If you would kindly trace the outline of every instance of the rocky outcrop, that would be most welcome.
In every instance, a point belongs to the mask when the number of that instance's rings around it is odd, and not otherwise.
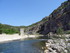
[[[69,1],[70,1],[70,0],[67,0]]]
[[[70,1],[69,3],[70,0],[68,1],[67,1],[61,4],[61,6],[60,6],[55,10],[47,17],[44,18],[40,21],[32,25],[27,27],[25,31],[27,34],[36,34],[36,33],[45,35],[49,33],[50,32],[56,33],[57,29],[60,27],[65,31],[70,30]]]

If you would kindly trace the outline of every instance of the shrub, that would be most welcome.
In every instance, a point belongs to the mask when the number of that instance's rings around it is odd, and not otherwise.
[[[57,30],[57,34],[60,35],[64,34],[64,31],[60,26]]]
[[[67,34],[70,34],[70,30],[64,32]]]

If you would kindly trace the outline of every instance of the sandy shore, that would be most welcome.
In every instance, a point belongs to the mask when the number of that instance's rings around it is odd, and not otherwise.
[[[3,42],[15,40],[27,38],[26,36],[21,36],[17,34],[10,35],[8,34],[0,34],[0,43]]]
[[[29,35],[31,36],[25,35],[22,36],[18,34],[11,34],[13,35],[7,34],[0,34],[0,43],[3,42],[16,40],[20,39],[24,39],[30,37],[31,38],[35,38],[35,35]]]

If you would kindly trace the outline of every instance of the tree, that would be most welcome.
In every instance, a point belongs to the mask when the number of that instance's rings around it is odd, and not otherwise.
[[[61,38],[64,33],[64,31],[60,26],[57,30],[57,34],[60,35],[61,35]]]
[[[2,34],[2,30],[0,28],[0,34]]]

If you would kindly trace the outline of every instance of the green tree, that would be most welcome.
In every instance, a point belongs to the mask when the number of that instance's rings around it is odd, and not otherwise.
[[[61,38],[64,33],[64,31],[60,26],[57,30],[57,34],[60,35],[61,35]]]
[[[2,30],[0,28],[0,34],[2,34]]]

